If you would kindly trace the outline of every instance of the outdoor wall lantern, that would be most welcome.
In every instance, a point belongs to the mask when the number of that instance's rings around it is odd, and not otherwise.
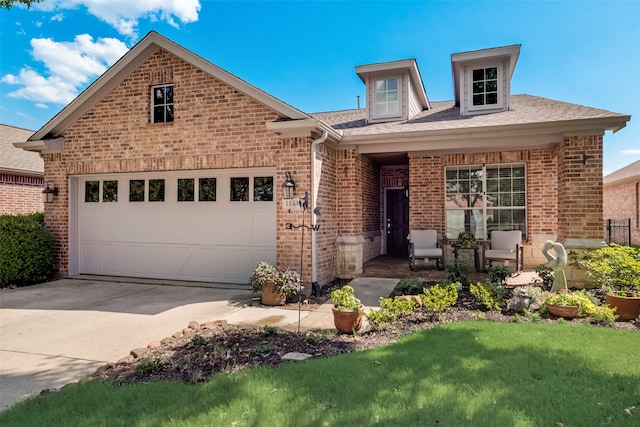
[[[46,203],[53,203],[54,199],[54,197],[58,196],[59,191],[57,187],[55,187],[52,181],[48,181],[47,184],[46,188],[42,191],[43,198],[43,202]]]
[[[285,181],[282,185],[283,195],[283,199],[293,199],[296,185],[291,176],[291,172],[286,172],[286,177]]]

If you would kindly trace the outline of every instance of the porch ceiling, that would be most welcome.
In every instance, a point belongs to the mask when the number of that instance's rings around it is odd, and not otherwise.
[[[373,161],[377,164],[381,166],[407,165],[409,164],[407,152],[400,152],[398,153],[374,153],[366,154],[365,156]]]

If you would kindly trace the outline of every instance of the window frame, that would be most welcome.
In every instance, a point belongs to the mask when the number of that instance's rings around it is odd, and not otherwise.
[[[150,91],[150,118],[151,124],[168,123],[173,123],[175,119],[175,84],[162,84],[160,85],[155,85],[151,86]],[[154,103],[155,97],[155,91],[158,89],[166,88],[171,86],[171,102],[166,102],[159,104]],[[163,106],[164,108],[163,120],[156,120],[155,108],[159,106]],[[171,120],[167,120],[166,114],[168,105],[172,110]]]
[[[500,63],[486,62],[471,65],[467,67],[466,79],[467,95],[467,111],[477,111],[503,109],[504,107],[504,64]],[[496,68],[496,72],[497,88],[496,92],[497,96],[497,102],[493,104],[473,105],[474,90],[473,92],[474,80],[473,76],[474,71],[482,69],[486,76],[486,70],[490,68]],[[487,92],[486,87],[483,93],[486,97]],[[486,83],[486,79],[482,81]]]
[[[511,163],[478,164],[458,165],[450,165],[445,167],[444,180],[444,201],[445,233],[447,238],[455,239],[458,234],[449,231],[449,212],[459,211],[464,212],[469,211],[472,217],[474,211],[478,212],[482,221],[480,225],[481,234],[477,232],[478,226],[476,228],[475,237],[480,240],[487,240],[492,230],[503,229],[499,226],[492,226],[489,222],[489,217],[494,218],[496,211],[510,211],[512,216],[511,229],[518,229],[522,231],[524,240],[526,240],[528,225],[528,192],[526,163],[519,162]],[[480,191],[468,192],[448,192],[449,181],[447,172],[454,170],[458,171],[458,177],[460,176],[459,171],[464,169],[480,171],[480,176],[481,187]],[[508,177],[499,175],[497,180],[509,178],[511,185],[511,191],[495,191],[490,193],[494,195],[508,195],[511,200],[510,204],[502,206],[492,204],[489,198],[488,181],[495,178],[489,177],[488,169],[502,171],[508,168],[512,170]],[[455,194],[474,194],[479,196],[476,200],[472,206],[462,207],[448,207],[449,197]],[[516,226],[521,222],[513,222],[513,213],[517,211],[521,211],[523,219],[521,227]],[[515,191],[513,183],[522,180],[523,182],[523,191]],[[465,213],[465,220],[462,225],[464,231],[471,232],[471,222],[467,225]],[[523,194],[523,204],[514,204],[513,200],[522,200],[514,195]],[[522,169],[522,177],[513,174],[513,169]],[[480,206],[474,206],[477,200],[480,200]],[[471,189],[471,179],[469,179],[469,189]],[[477,221],[479,219],[474,217],[473,220]],[[456,183],[461,179],[457,178]]]
[[[371,102],[373,109],[373,119],[378,119],[402,117],[403,112],[402,85],[403,80],[402,75],[398,74],[399,75],[390,75],[377,77],[372,79],[373,83],[372,87]],[[378,97],[379,92],[378,87],[378,82],[387,82],[391,80],[396,80],[396,88],[397,98],[396,102],[397,106],[397,111],[392,113],[386,112],[381,112],[379,108]],[[384,105],[389,105],[389,101],[387,100]],[[390,93],[387,89],[385,93]]]

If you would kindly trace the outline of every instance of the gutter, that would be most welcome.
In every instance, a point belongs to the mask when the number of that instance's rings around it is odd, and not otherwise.
[[[318,145],[324,143],[328,137],[328,130],[323,130],[322,136],[312,141],[310,149],[311,150],[310,161],[310,177],[311,199],[310,209],[311,211],[311,218],[312,232],[311,236],[312,268],[312,277],[311,279],[313,292],[316,293],[316,287],[320,288],[317,282],[317,244],[315,228],[316,227],[315,220],[315,213],[317,193],[315,178],[316,148]]]

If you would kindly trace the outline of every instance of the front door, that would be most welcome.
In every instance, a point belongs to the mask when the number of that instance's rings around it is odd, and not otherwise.
[[[408,255],[408,245],[407,236],[409,233],[409,202],[404,189],[386,189],[386,230],[387,254],[398,255]]]

